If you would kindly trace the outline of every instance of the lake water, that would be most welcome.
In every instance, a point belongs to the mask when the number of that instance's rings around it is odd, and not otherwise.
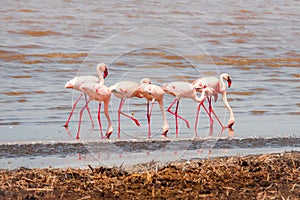
[[[142,2],[120,1],[82,3],[77,1],[52,1],[46,4],[34,0],[30,1],[2,1],[0,11],[1,24],[0,63],[1,73],[0,86],[0,149],[9,149],[0,156],[0,168],[58,166],[84,166],[88,163],[110,165],[131,164],[153,160],[164,161],[205,157],[209,154],[216,156],[270,152],[281,152],[287,150],[299,150],[300,127],[300,26],[299,1],[215,1],[190,1],[180,2],[168,1]],[[162,120],[158,105],[154,106],[152,117],[152,141],[147,140],[146,102],[142,99],[128,99],[123,110],[137,117],[143,126],[137,127],[128,119],[122,117],[121,144],[117,137],[117,111],[120,100],[112,96],[110,104],[110,114],[113,121],[114,131],[110,141],[100,139],[98,125],[93,130],[86,112],[83,121],[80,141],[75,141],[79,111],[84,104],[83,99],[75,111],[68,131],[63,126],[71,109],[72,104],[80,93],[64,88],[64,84],[74,76],[83,75],[96,75],[95,67],[100,62],[105,62],[109,67],[109,75],[105,81],[108,86],[122,80],[131,80],[139,82],[143,77],[149,77],[153,83],[160,85],[174,81],[192,81],[200,77],[208,75],[218,76],[224,72],[228,73],[233,81],[232,87],[227,90],[229,102],[233,109],[236,120],[233,131],[225,130],[221,132],[216,121],[212,132],[208,127],[207,117],[201,112],[198,132],[202,145],[188,150],[195,140],[193,128],[197,104],[189,99],[181,99],[179,112],[190,121],[192,128],[188,129],[180,119],[180,127],[179,138],[175,139],[175,118],[167,113],[168,120],[170,127],[168,144],[162,147],[158,145],[166,142],[160,139]],[[222,122],[226,123],[229,117],[221,98],[213,105]],[[130,148],[140,141],[145,145],[154,144],[153,148],[136,151],[124,150],[124,146]],[[220,138],[230,141],[235,141],[238,145],[221,146],[215,145]],[[93,101],[90,105],[96,123],[97,103]],[[94,142],[104,143],[107,149],[95,149]],[[165,109],[174,98],[165,94]],[[40,153],[29,153],[36,148],[35,144],[40,144]],[[102,115],[104,131],[106,128],[106,118]],[[78,143],[83,145],[89,151],[82,151]],[[18,154],[26,149],[30,152],[26,155]],[[49,148],[49,153],[43,154],[44,150]],[[256,142],[244,140],[251,138]]]

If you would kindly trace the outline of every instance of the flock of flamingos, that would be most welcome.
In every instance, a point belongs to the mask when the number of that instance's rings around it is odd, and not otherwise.
[[[163,98],[165,93],[169,94],[175,97],[174,101],[168,106],[167,111],[175,116],[176,132],[176,138],[178,135],[178,118],[186,122],[186,126],[190,128],[189,121],[182,116],[178,114],[179,102],[181,98],[190,98],[198,103],[196,119],[194,129],[195,133],[197,133],[198,118],[201,107],[203,108],[209,117],[211,127],[213,124],[213,120],[212,115],[216,118],[222,129],[231,128],[235,122],[233,112],[227,100],[226,91],[226,87],[225,80],[230,88],[231,84],[231,80],[228,74],[226,73],[221,74],[220,77],[203,77],[196,80],[192,83],[184,82],[180,81],[167,83],[162,86],[151,84],[151,80],[147,78],[142,79],[139,83],[132,81],[124,81],[118,82],[108,88],[104,83],[104,79],[108,76],[108,68],[106,64],[100,62],[96,68],[98,76],[79,76],[72,79],[65,84],[65,88],[71,88],[82,92],[73,105],[69,116],[64,126],[67,127],[77,104],[83,95],[84,93],[86,102],[80,112],[78,128],[76,139],[79,139],[80,129],[83,111],[86,109],[92,122],[92,126],[94,126],[92,117],[88,105],[90,101],[94,100],[99,101],[98,114],[98,121],[100,128],[101,136],[103,137],[100,115],[101,103],[104,102],[104,113],[108,123],[105,138],[109,138],[113,132],[113,128],[109,114],[109,103],[112,92],[117,97],[121,99],[118,111],[118,138],[120,138],[120,120],[121,114],[124,116],[129,118],[135,122],[137,126],[141,126],[137,119],[122,111],[122,107],[124,104],[126,99],[135,97],[148,99],[147,100],[148,138],[151,138],[150,120],[153,106],[156,100],[160,107],[163,119],[162,137],[166,137],[169,130],[169,126],[166,119],[166,115],[163,103]],[[224,127],[212,107],[212,96],[216,102],[218,98],[218,94],[221,94],[224,103],[230,114],[228,124]],[[209,108],[207,109],[204,104],[205,99],[208,101]],[[170,110],[176,103],[175,111]],[[201,93],[200,97],[197,96],[197,92]]]

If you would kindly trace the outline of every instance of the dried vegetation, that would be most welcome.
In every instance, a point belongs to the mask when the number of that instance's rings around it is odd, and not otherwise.
[[[283,154],[269,154],[254,156],[219,158],[204,160],[199,160],[171,163],[161,168],[157,168],[155,163],[151,163],[135,166],[129,169],[121,168],[103,168],[105,167],[82,169],[57,169],[53,168],[41,169],[33,169],[21,168],[13,170],[0,170],[1,183],[0,186],[0,199],[99,199],[103,198],[116,199],[168,199],[172,198],[197,199],[300,199],[300,152],[288,152]]]

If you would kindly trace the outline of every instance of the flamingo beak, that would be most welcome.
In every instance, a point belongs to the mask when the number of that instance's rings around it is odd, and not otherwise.
[[[227,82],[228,80],[228,88],[230,88],[232,83],[231,79],[230,78],[229,76]]]
[[[107,68],[105,68],[103,77],[104,79],[108,76],[108,72]]]
[[[73,85],[69,82],[68,81],[65,85],[65,88],[73,88]]]

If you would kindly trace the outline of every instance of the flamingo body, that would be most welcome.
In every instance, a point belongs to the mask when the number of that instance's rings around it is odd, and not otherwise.
[[[82,90],[80,89],[83,84],[87,82],[92,82],[96,83],[99,82],[99,78],[98,78],[94,76],[78,76],[80,77],[75,77],[69,81],[65,84],[65,88],[68,88],[77,90],[82,92]],[[77,104],[81,98],[83,94],[83,92],[77,99],[74,103],[72,107],[71,111],[67,120],[64,126],[67,128],[70,120],[75,109]],[[92,127],[94,127],[94,123],[88,106],[87,109],[90,119],[92,123]],[[87,98],[85,93],[85,99],[87,103]]]
[[[110,87],[110,88],[115,96],[121,99],[136,97],[141,98],[143,97],[141,93],[139,91],[139,83],[131,81],[120,81],[122,82],[117,82],[117,83],[111,86]]]
[[[151,136],[150,123],[152,108],[155,101],[157,101],[160,107],[163,119],[163,127],[162,136],[166,136],[169,129],[169,126],[166,119],[166,116],[163,103],[164,91],[161,87],[157,85],[151,84],[151,80],[149,78],[145,78],[141,80],[140,84],[140,88],[143,95],[147,100],[147,109],[148,129],[148,138],[152,137]],[[151,108],[149,108],[149,102],[152,102]]]
[[[173,82],[165,84],[164,85],[163,87],[165,92],[174,96],[178,99],[183,98],[191,98],[197,101],[195,97],[196,97],[196,91],[194,87],[190,83],[186,82]]]
[[[107,65],[104,63],[99,63],[96,67],[96,72],[97,70],[98,77],[94,76],[81,76],[75,77],[69,81],[65,84],[65,88],[69,88],[83,92],[82,90],[82,85],[89,82],[94,83],[99,83],[103,84],[104,83],[104,79],[107,77],[108,73]],[[73,103],[72,109],[68,118],[67,121],[64,126],[67,127],[72,116],[73,112],[76,107],[76,106],[83,94],[83,93],[77,98],[77,99],[74,104]],[[88,104],[86,107],[86,108],[88,112],[90,119],[92,123],[92,127],[94,127],[94,123],[89,109]],[[87,104],[87,99],[86,94],[85,93],[85,98]],[[103,71],[103,76],[102,74]]]
[[[190,98],[199,103],[203,101],[203,99],[197,97],[196,90],[193,86],[193,85],[187,82],[172,82],[163,85],[163,89],[166,93],[170,94],[175,97],[175,98],[171,104],[169,106],[167,110],[170,113],[175,116],[176,130],[176,138],[178,135],[178,118],[179,118],[186,122],[186,126],[189,128],[190,128],[189,121],[183,117],[179,115],[178,116],[178,112],[179,102],[181,98]],[[171,111],[171,109],[176,102],[177,102],[176,109],[175,107],[175,112]]]
[[[101,102],[104,102],[104,113],[108,122],[108,127],[106,131],[106,135],[111,135],[113,131],[113,129],[108,110],[109,106],[109,102],[111,95],[111,90],[106,86],[102,83],[85,82],[80,88],[83,92],[89,96],[89,99],[84,107],[81,109],[80,114],[78,129],[78,132],[76,138],[79,139],[80,126],[82,117],[82,113],[83,111],[87,106],[90,101],[93,100],[99,101],[98,118],[98,120],[100,127],[101,136],[103,136],[102,131],[102,127],[100,118],[100,114]]]
[[[127,114],[122,111],[122,108],[127,98],[132,98],[134,97],[143,98],[143,96],[139,87],[140,87],[139,83],[132,81],[120,81],[122,82],[118,82],[111,86],[109,88],[115,96],[121,99],[118,111],[118,138],[120,138],[120,116],[121,114],[126,117],[129,118],[135,122],[137,126],[141,126],[140,125],[139,121],[135,118]],[[111,135],[106,135],[107,138],[111,137],[109,136]]]

